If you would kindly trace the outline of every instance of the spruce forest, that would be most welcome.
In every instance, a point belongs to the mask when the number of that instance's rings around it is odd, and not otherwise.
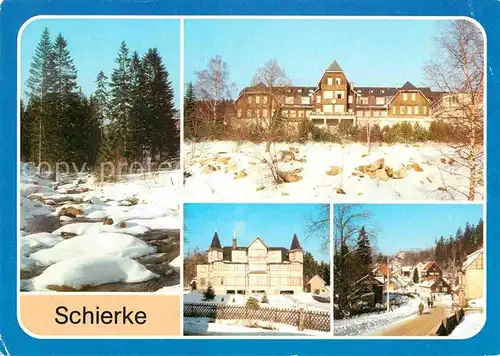
[[[77,70],[65,39],[61,33],[53,40],[48,28],[45,27],[32,60],[23,99],[20,104],[21,122],[21,160],[40,166],[42,162],[50,167],[59,162],[65,162],[69,165],[96,171],[101,164],[145,163],[149,161],[158,162],[179,158],[179,133],[175,118],[174,93],[168,73],[156,48],[151,48],[143,55],[130,50],[124,40],[119,47],[113,71],[107,75],[102,70],[96,74],[96,90],[88,96],[83,93],[78,83]]]

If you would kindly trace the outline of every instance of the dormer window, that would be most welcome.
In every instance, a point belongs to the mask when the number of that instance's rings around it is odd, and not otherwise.
[[[383,94],[384,92],[385,94],[385,90],[384,90],[379,91]]]

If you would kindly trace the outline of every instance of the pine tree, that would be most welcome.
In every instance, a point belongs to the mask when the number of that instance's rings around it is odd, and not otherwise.
[[[193,84],[188,82],[184,100],[184,134],[186,138],[195,138],[195,134],[196,120],[195,116],[196,112],[196,100],[194,88]]]
[[[113,71],[110,84],[111,90],[110,108],[111,112],[108,134],[116,137],[112,140],[116,140],[118,150],[123,157],[127,157],[129,148],[128,141],[130,134],[130,111],[132,103],[132,98],[131,93],[132,89],[131,66],[131,61],[128,48],[124,40],[120,46],[116,60],[117,67]]]
[[[413,282],[414,284],[418,284],[419,282],[419,277],[417,268],[416,267],[413,271]]]
[[[150,153],[154,159],[158,154],[162,160],[167,158],[178,157],[179,149],[179,133],[175,122],[174,93],[171,82],[169,80],[167,71],[162,63],[162,59],[156,48],[151,48],[144,57],[143,62],[144,68],[148,82],[148,92],[150,96],[151,116],[149,119],[150,124],[148,125],[153,131],[150,133],[151,141]]]
[[[29,116],[27,108],[21,99],[20,106],[20,128],[21,132],[20,136],[21,142],[20,141],[21,159],[25,163],[29,158],[30,151],[29,130]]]
[[[372,253],[370,241],[369,236],[364,227],[361,227],[358,235],[356,247],[356,251],[355,258],[357,262],[356,271],[357,269],[357,277],[355,281],[358,291],[358,295],[363,296],[368,296],[373,292],[371,276],[372,266]]]
[[[50,125],[47,121],[50,117],[50,113],[47,107],[47,95],[53,90],[54,80],[53,46],[48,28],[45,28],[42,33],[41,38],[36,49],[30,66],[29,77],[26,82],[28,101],[28,106],[30,114],[29,126],[29,141],[30,150],[29,159],[38,162],[39,168],[42,160],[46,159],[46,151],[48,144],[45,135],[45,129]]]
[[[99,123],[101,127],[108,123],[109,117],[108,119],[109,113],[109,98],[108,85],[107,78],[102,70],[97,74],[96,85],[96,90],[94,93],[94,95],[101,120]]]
[[[207,300],[213,300],[215,297],[215,292],[212,285],[210,283],[207,288],[203,293],[204,297],[203,299],[206,301]]]
[[[265,304],[269,303],[269,300],[266,294],[264,294],[262,298],[261,303]]]

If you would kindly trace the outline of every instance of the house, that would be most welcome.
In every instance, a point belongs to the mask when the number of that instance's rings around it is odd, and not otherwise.
[[[410,266],[402,266],[401,269],[401,276],[404,278],[411,278],[412,276],[412,267]]]
[[[233,238],[232,245],[222,247],[218,234],[215,232],[208,250],[208,264],[197,265],[197,282],[196,289],[201,291],[212,285],[216,294],[259,294],[263,293],[272,294],[291,294],[303,291],[303,253],[298,237],[294,234],[290,248],[268,246],[261,237],[257,237],[247,246],[238,246],[236,238]]]
[[[431,277],[442,277],[443,273],[440,267],[439,267],[435,261],[429,261],[423,266],[421,271],[420,274],[421,278],[425,279]]]
[[[449,284],[440,276],[436,276],[438,277],[430,277],[426,279],[422,282],[420,284],[420,291],[422,294],[427,295],[433,293],[450,293],[451,291]]]
[[[434,92],[428,87],[417,87],[407,80],[401,87],[367,87],[357,86],[350,81],[337,61],[333,61],[323,72],[317,86],[313,87],[301,86],[293,86],[269,88],[264,84],[260,83],[242,90],[235,102],[236,114],[235,122],[246,124],[263,122],[274,116],[278,109],[286,122],[298,123],[307,120],[330,131],[334,130],[343,122],[353,125],[377,124],[381,127],[405,121],[428,127],[433,119],[431,109],[433,101],[440,96],[443,92]]]
[[[460,288],[463,292],[466,300],[474,299],[483,297],[484,285],[484,252],[482,248],[467,256],[467,257],[462,266],[459,276],[459,282]]]
[[[306,287],[306,291],[310,293],[314,293],[318,294],[325,289],[326,283],[320,276],[316,275],[315,275],[307,282]]]

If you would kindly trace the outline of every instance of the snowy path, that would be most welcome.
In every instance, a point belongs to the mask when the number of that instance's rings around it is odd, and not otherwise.
[[[371,336],[434,336],[446,314],[444,306],[437,306],[429,310],[429,309],[422,315],[418,315],[401,321],[381,330],[368,334]]]

